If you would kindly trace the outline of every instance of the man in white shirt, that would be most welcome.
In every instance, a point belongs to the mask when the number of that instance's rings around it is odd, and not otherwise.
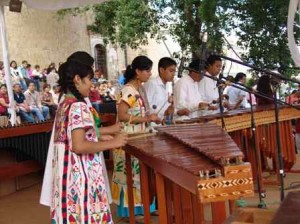
[[[176,63],[173,59],[168,57],[160,58],[158,65],[158,69],[159,75],[145,83],[143,87],[145,90],[150,108],[150,113],[157,113],[159,118],[164,121],[165,117],[173,115],[174,109],[171,94],[167,90],[167,86],[166,86],[168,82],[172,82],[174,78],[176,70]]]
[[[233,86],[229,86],[225,93],[225,91],[224,90],[224,94],[227,94],[229,97],[229,108],[232,109],[237,109],[241,107],[244,108],[246,107],[246,92],[238,88],[236,88]],[[235,77],[234,81],[239,84],[244,85],[246,81],[246,74],[242,73],[237,73],[236,77]]]
[[[217,81],[214,80],[208,77],[204,76],[200,83],[199,84],[199,89],[202,100],[207,103],[211,103],[214,101],[218,101],[219,97],[217,85]],[[222,66],[222,61],[220,57],[216,55],[210,55],[207,60],[205,66],[205,74],[209,76],[211,76],[217,78],[216,76],[221,72]]]
[[[176,115],[178,115],[177,119],[185,119],[198,117],[201,116],[198,111],[205,109],[215,109],[211,105],[203,101],[202,97],[199,90],[199,82],[202,81],[202,75],[198,72],[199,68],[200,62],[199,60],[193,60],[189,66],[189,74],[183,77],[176,82],[174,89],[174,102]]]

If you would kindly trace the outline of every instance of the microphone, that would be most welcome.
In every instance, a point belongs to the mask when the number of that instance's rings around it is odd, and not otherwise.
[[[180,78],[182,77],[182,73],[184,69],[184,63],[185,59],[183,56],[180,61],[180,64],[179,64],[177,77]]]
[[[223,72],[225,68],[225,64],[223,64],[222,68],[219,74],[218,80],[217,81],[216,86],[219,87],[221,82],[223,78]]]
[[[200,38],[202,41],[202,43],[200,49],[200,58],[199,69],[200,75],[203,71],[204,72],[206,62],[207,58],[207,53],[208,55],[207,48],[207,32],[200,34]]]
[[[225,64],[223,64],[221,71],[219,75],[219,76],[220,81],[223,77],[223,73],[225,68]]]
[[[152,109],[155,110],[157,109],[157,105],[152,105]]]

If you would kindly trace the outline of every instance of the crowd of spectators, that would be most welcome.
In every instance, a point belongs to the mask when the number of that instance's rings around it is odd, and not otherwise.
[[[35,65],[32,70],[32,66],[24,59],[19,67],[15,60],[10,62],[10,74],[12,83],[12,87],[14,95],[15,107],[11,108],[8,96],[6,82],[5,83],[3,63],[0,61],[0,116],[5,116],[9,117],[11,113],[11,110],[15,110],[19,122],[29,122],[31,123],[42,122],[48,119],[54,119],[58,103],[60,93],[57,83],[59,77],[55,63],[51,63],[47,68],[41,69],[39,65]],[[100,70],[95,70],[93,81],[89,98],[94,108],[100,113],[101,104],[111,102],[115,102],[117,94],[118,94],[117,87],[113,86],[111,81],[106,80]]]

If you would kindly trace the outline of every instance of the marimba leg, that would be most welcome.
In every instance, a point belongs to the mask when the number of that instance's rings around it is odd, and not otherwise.
[[[183,218],[184,222],[182,223],[188,224],[192,224],[194,223],[193,216],[192,202],[191,193],[186,190],[183,188],[181,188],[181,198],[182,202]]]
[[[164,178],[161,174],[157,173],[155,174],[156,178],[156,183],[158,202],[159,222],[160,223],[168,224],[167,219],[167,214],[166,201],[165,194],[166,196],[165,187]]]
[[[130,154],[129,154],[125,152],[126,164],[126,169],[127,173],[126,177],[127,181],[127,186],[128,202],[129,214],[129,218],[130,224],[135,224],[134,206],[133,188],[132,171],[131,162],[131,158]]]
[[[166,190],[165,188],[166,194],[166,201],[167,215],[168,223],[172,223],[174,222],[173,217],[174,212],[173,205],[172,201],[174,197],[172,197],[172,182],[168,179],[166,177],[165,182]],[[174,195],[173,195],[173,196],[177,197]]]
[[[197,195],[192,195],[193,214],[194,219],[194,223],[196,224],[200,223],[198,224],[204,224],[204,209],[203,204],[200,203]]]
[[[181,206],[182,204],[180,194],[180,187],[176,184],[174,182],[172,187],[174,198],[173,196],[174,212],[175,220],[175,224],[182,224],[183,222],[182,211]]]
[[[149,224],[150,222],[151,217],[150,214],[150,199],[149,182],[149,178],[148,169],[146,165],[143,162],[139,161],[140,166],[141,192],[142,201],[144,209],[144,222],[145,224]]]
[[[215,202],[211,203],[212,217],[212,224],[220,224],[224,222],[226,218],[226,209],[225,202],[221,201],[222,202]]]

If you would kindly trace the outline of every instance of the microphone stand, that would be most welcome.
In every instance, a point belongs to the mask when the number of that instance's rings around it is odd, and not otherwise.
[[[283,201],[284,197],[284,178],[285,174],[284,173],[283,160],[281,146],[280,136],[279,117],[279,110],[277,102],[277,93],[278,85],[273,85],[274,89],[274,93],[273,98],[274,96],[275,115],[276,134],[277,142],[277,157],[279,165],[278,170],[279,170],[280,182],[280,200]]]
[[[261,199],[265,197],[265,192],[263,192],[262,187],[262,185],[260,177],[260,173],[262,173],[261,166],[262,165],[258,163],[260,162],[259,155],[259,151],[257,145],[256,131],[256,127],[255,123],[253,107],[252,99],[252,95],[250,92],[249,96],[250,100],[251,122],[252,138],[254,145],[254,154],[256,162],[257,171],[256,173],[257,185],[257,189],[259,197],[259,201],[258,208],[265,208],[267,207],[265,202]]]
[[[275,72],[274,72],[264,69],[248,64],[229,57],[217,54],[213,54],[215,55],[226,60],[228,60],[236,63],[253,69],[254,70],[270,75],[280,80],[290,81],[291,82],[295,83],[300,84],[300,81],[299,81],[295,79],[291,79]]]
[[[218,79],[217,80],[217,84],[219,99],[220,116],[221,118],[222,129],[226,131],[226,128],[224,119],[224,115],[223,98],[223,87],[221,81],[222,81],[223,73],[223,68],[220,74]]]
[[[252,93],[256,95],[273,101],[275,106],[275,118],[276,130],[277,152],[278,160],[279,164],[278,169],[280,176],[280,196],[281,202],[284,198],[284,183],[283,176],[284,178],[283,160],[281,150],[280,136],[279,119],[279,112],[278,103],[288,105],[293,108],[300,109],[300,108],[277,99],[276,90],[273,97],[271,97],[265,94],[263,94],[259,92],[251,90],[243,85],[242,85],[238,83],[234,83],[232,86],[247,92],[251,94]],[[258,179],[257,177],[259,186],[258,189],[260,197],[260,202],[258,206],[259,207],[263,208],[264,206],[265,208],[264,203],[261,198],[264,195],[261,191],[261,184],[259,178]],[[225,84],[227,83],[215,77],[210,76],[205,74],[203,74],[204,76],[217,81],[221,84]],[[258,153],[256,148],[255,151],[256,155],[255,154],[256,160],[258,157]],[[186,69],[191,70],[195,72],[200,72],[189,68]],[[254,139],[255,147],[256,147],[256,142],[255,144],[256,139]],[[277,87],[274,89],[277,90]],[[258,160],[257,163],[259,162]]]
[[[278,171],[280,178],[280,200],[283,201],[284,197],[284,173],[283,160],[281,146],[280,136],[279,117],[279,111],[278,104],[277,93],[278,85],[274,84],[273,83],[274,91],[273,100],[275,108],[275,119],[276,133],[277,153],[278,167]],[[291,81],[292,82],[300,84],[298,80],[288,78],[273,72],[262,69],[236,60],[228,57],[219,55],[221,58],[235,62],[239,64],[241,64],[251,68],[257,71],[259,71],[272,76],[281,80]]]

